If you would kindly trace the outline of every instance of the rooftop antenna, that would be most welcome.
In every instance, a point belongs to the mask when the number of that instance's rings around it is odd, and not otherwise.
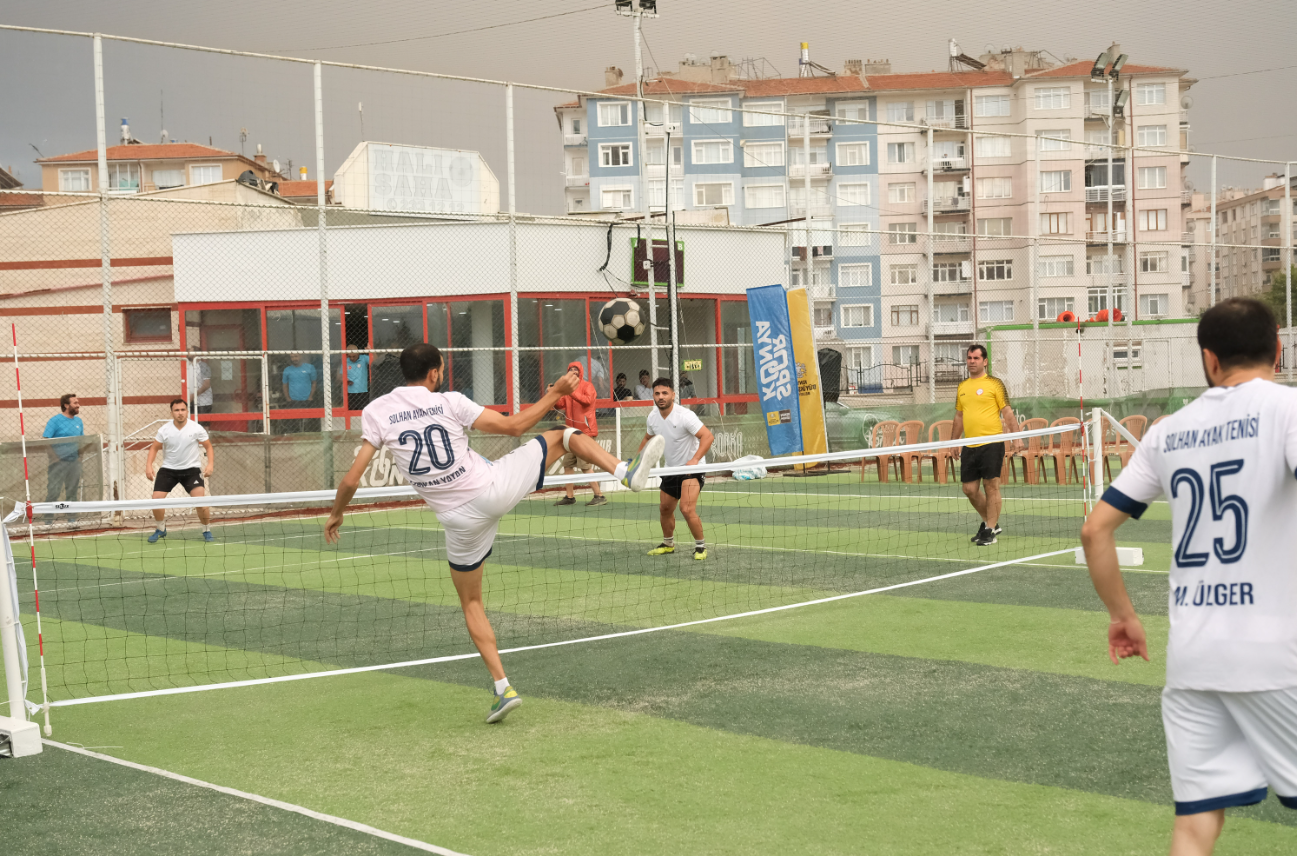
[[[160,144],[167,144],[167,132],[165,128],[164,90],[160,90]]]
[[[363,142],[366,138],[364,129],[363,108],[363,102],[358,102],[358,109],[360,124],[361,139]]]
[[[248,137],[247,131],[246,127],[242,127],[240,130],[239,140],[240,138],[240,153],[242,157],[245,154],[244,149],[244,144]]]

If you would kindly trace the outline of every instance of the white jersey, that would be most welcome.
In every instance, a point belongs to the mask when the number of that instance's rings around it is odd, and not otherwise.
[[[1170,632],[1167,656],[1167,687],[1240,693],[1297,687],[1297,390],[1259,379],[1239,385],[1209,389],[1196,400],[1150,429],[1130,462],[1103,497],[1111,505],[1137,518],[1159,494],[1170,498],[1173,554],[1170,572]]]
[[[647,419],[647,433],[652,436],[661,434],[665,441],[665,460],[668,467],[685,466],[697,451],[700,443],[696,434],[703,425],[702,421],[694,412],[675,402],[668,417],[664,418],[655,406]],[[699,464],[707,463],[704,458],[698,461]]]
[[[203,461],[201,443],[208,441],[209,436],[204,427],[188,418],[183,427],[177,430],[174,421],[169,421],[158,430],[154,440],[162,445],[162,457],[159,468],[175,470],[183,470],[202,467]]]
[[[486,409],[458,392],[434,393],[421,386],[403,386],[374,400],[364,408],[362,416],[362,438],[377,448],[390,448],[399,471],[435,512],[450,511],[477,497],[491,484],[492,478],[489,462],[469,448],[467,430]]]
[[[214,392],[210,384],[212,376],[210,367],[206,361],[200,360],[194,360],[196,388],[201,388],[205,381],[209,384],[207,390],[195,393],[195,406],[212,406],[214,398]]]

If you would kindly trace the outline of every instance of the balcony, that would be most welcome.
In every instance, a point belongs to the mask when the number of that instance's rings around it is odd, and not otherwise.
[[[971,252],[972,236],[965,234],[959,234],[944,236],[939,234],[933,237],[931,246],[932,252],[937,255],[950,254],[967,254]]]
[[[1181,191],[1181,205],[1191,205],[1194,191],[1186,189]]]
[[[809,298],[816,301],[831,301],[836,300],[836,287],[832,284],[813,283],[807,289]]]
[[[974,332],[974,324],[971,319],[962,321],[930,322],[930,329],[933,336],[971,336]]]
[[[965,157],[957,157],[947,158],[933,157],[931,160],[932,168],[938,172],[951,172],[969,170]]]
[[[933,201],[933,212],[939,214],[968,212],[970,208],[970,196],[963,195],[951,197],[935,197]],[[922,205],[922,211],[926,214],[928,210],[929,199],[924,198]]]
[[[972,290],[972,277],[953,280],[933,281],[932,286],[933,295],[944,295],[971,294]]]
[[[1109,234],[1113,243],[1124,243],[1126,240],[1126,231],[1123,229],[1110,232],[1108,231],[1086,231],[1086,243],[1097,244],[1106,244],[1109,240]]]
[[[1125,201],[1126,197],[1126,188],[1123,184],[1122,186],[1098,186],[1085,188],[1085,199],[1086,203],[1105,203],[1109,200],[1109,192],[1113,201]]]
[[[925,120],[926,124],[936,130],[951,129],[967,129],[967,117],[958,115],[947,117],[930,117]]]
[[[653,124],[650,116],[650,121],[646,121],[645,126],[645,132],[646,136],[662,136],[669,134],[674,137],[679,137],[682,132],[681,130],[682,126],[680,122],[672,122],[664,124]]]
[[[1098,145],[1086,145],[1084,155],[1085,159],[1091,161],[1107,161],[1110,149],[1114,160],[1122,160],[1124,156],[1123,149],[1118,146]]]
[[[564,146],[587,146],[587,135],[583,134],[564,134]]]
[[[813,117],[809,120],[809,135],[827,135],[831,133],[831,124],[829,118]],[[792,137],[804,136],[808,132],[806,119],[799,117],[792,117],[787,121],[788,135]]]
[[[1188,289],[1192,284],[1192,276],[1190,272],[1181,272],[1181,286]]]
[[[789,207],[789,218],[808,217],[829,217],[833,216],[834,210],[832,205],[825,203],[810,204],[808,213],[808,207],[804,204],[792,203]]]
[[[1097,288],[1107,288],[1110,283],[1108,274],[1100,273],[1088,275],[1089,283],[1090,287]],[[1111,284],[1113,288],[1124,289],[1127,283],[1126,274],[1118,272],[1111,276]]]
[[[1195,241],[1195,233],[1191,231],[1181,233],[1181,245],[1192,245]]]
[[[788,173],[790,178],[805,178],[808,173],[812,178],[827,177],[831,176],[832,172],[832,166],[828,163],[813,163],[811,164],[794,164],[788,167]]]
[[[588,175],[565,175],[565,186],[570,188],[573,187],[588,187],[590,179]]]
[[[1109,107],[1105,106],[1092,106],[1087,104],[1084,109],[1084,120],[1089,121],[1096,120],[1101,121],[1105,121],[1111,116],[1111,111]]]

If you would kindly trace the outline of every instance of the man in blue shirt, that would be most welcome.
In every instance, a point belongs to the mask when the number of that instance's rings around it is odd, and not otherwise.
[[[304,362],[301,353],[290,353],[290,365],[284,368],[282,374],[282,390],[287,408],[298,409],[310,407],[315,395],[317,382],[317,373],[315,368],[310,362]],[[299,419],[286,420],[285,427],[289,432],[307,430],[307,420]]]
[[[46,502],[57,502],[62,493],[69,502],[77,500],[81,475],[80,444],[76,442],[66,443],[52,443],[47,447],[50,460],[48,469]],[[76,395],[69,393],[60,398],[61,412],[48,420],[42,436],[47,439],[84,436],[84,426],[79,414],[79,401]],[[75,515],[69,515],[69,521],[75,520]]]
[[[357,346],[351,345],[347,349],[344,365],[347,387],[347,409],[351,411],[362,411],[368,404],[370,399],[369,390],[370,355],[362,354]]]

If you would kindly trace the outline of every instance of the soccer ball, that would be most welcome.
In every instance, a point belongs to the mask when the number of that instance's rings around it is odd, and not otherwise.
[[[600,330],[612,344],[628,344],[642,335],[647,326],[640,305],[634,300],[619,297],[605,303],[601,309],[598,317]]]

